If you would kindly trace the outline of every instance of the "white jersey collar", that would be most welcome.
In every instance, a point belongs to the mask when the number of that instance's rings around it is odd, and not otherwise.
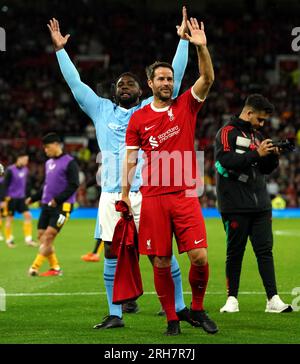
[[[169,106],[167,106],[163,108],[158,108],[153,105],[153,103],[152,101],[150,105],[152,110],[156,112],[162,112],[169,111],[167,110],[171,107]]]

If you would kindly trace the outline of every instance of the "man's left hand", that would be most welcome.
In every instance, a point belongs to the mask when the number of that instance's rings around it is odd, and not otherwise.
[[[190,35],[186,33],[186,36],[188,40],[196,46],[205,46],[207,45],[207,41],[206,36],[204,30],[204,26],[203,22],[199,23],[202,25],[201,26],[200,28],[196,18],[190,18],[190,22],[189,20],[187,20],[187,24],[191,35]]]

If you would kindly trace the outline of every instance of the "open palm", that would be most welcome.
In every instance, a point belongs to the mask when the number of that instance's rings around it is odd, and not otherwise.
[[[190,42],[197,46],[205,46],[207,45],[207,41],[206,36],[204,30],[204,26],[203,22],[201,22],[201,26],[200,28],[196,18],[191,18],[190,21],[188,19],[187,23],[190,33],[190,35],[186,34],[187,37]]]
[[[55,50],[57,51],[63,48],[66,44],[70,36],[70,34],[65,35],[67,36],[62,36],[61,31],[60,33],[59,23],[55,18],[51,18],[49,22],[51,24],[47,24],[47,26],[50,32],[51,37]]]

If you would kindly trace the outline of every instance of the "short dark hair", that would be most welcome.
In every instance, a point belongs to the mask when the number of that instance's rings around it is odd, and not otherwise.
[[[272,103],[271,104],[267,98],[260,94],[252,94],[248,96],[245,102],[245,106],[247,106],[251,107],[256,111],[263,111],[268,114],[272,114],[274,111],[274,106]]]
[[[59,135],[55,133],[52,132],[47,134],[42,138],[42,143],[43,145],[48,144],[55,143],[55,142],[59,143],[63,142],[62,141]]]
[[[150,65],[151,66],[146,67],[146,74],[148,79],[153,80],[154,78],[155,70],[160,67],[168,68],[172,70],[173,76],[174,74],[174,70],[171,64],[164,62],[157,61]]]
[[[18,150],[16,153],[16,158],[22,157],[24,156],[28,156],[29,154],[27,150],[28,149],[20,149],[22,150]]]
[[[29,154],[27,150],[28,149],[21,149],[17,151],[14,154],[14,160],[17,161],[19,157],[20,158],[26,156],[30,157],[29,156]]]
[[[141,82],[139,78],[134,74],[130,72],[125,72],[123,73],[117,77],[117,78],[114,83],[114,85],[117,85],[118,81],[123,77],[126,76],[130,77],[135,80],[140,88],[141,88]]]

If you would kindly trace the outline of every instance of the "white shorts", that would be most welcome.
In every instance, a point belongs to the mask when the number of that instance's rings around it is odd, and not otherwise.
[[[115,227],[120,218],[120,213],[115,210],[115,201],[121,200],[122,194],[118,193],[102,192],[100,197],[99,206],[100,227],[101,231],[101,237],[103,241],[111,242],[113,237]],[[133,213],[135,223],[138,231],[139,225],[142,196],[140,192],[130,192],[129,196]]]

